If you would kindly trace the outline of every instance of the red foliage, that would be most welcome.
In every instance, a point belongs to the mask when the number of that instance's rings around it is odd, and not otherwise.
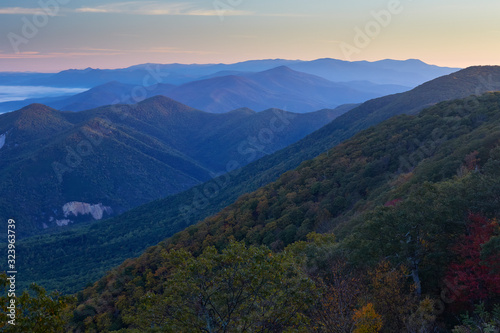
[[[385,207],[394,207],[398,204],[404,200],[401,198],[397,198],[399,199],[396,199],[389,201],[384,204]]]
[[[500,273],[493,272],[490,267],[484,264],[481,259],[481,245],[489,241],[494,234],[496,228],[498,228],[498,224],[496,220],[492,221],[482,216],[470,213],[469,218],[468,233],[459,239],[457,243],[452,250],[458,257],[458,261],[450,264],[445,279],[445,283],[454,295],[454,300],[461,303],[473,303],[493,297],[500,294]],[[488,260],[498,260],[493,257]]]

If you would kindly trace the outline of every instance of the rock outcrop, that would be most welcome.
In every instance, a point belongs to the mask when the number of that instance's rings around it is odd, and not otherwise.
[[[2,134],[1,136],[0,134],[0,150],[5,144],[6,134]]]
[[[88,203],[78,202],[69,202],[64,205],[63,208],[64,217],[69,218],[67,217],[73,216],[86,215],[90,215],[96,220],[101,220],[106,212],[106,214],[110,215],[114,212],[111,207],[105,206],[101,203],[93,205]]]
[[[66,226],[70,224],[71,222],[72,224],[72,221],[67,219],[62,219],[64,220],[56,220],[56,224],[60,227]]]

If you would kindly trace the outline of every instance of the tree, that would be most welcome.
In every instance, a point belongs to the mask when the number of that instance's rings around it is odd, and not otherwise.
[[[468,313],[461,316],[461,324],[456,326],[455,327],[452,332],[455,333],[494,333],[499,332],[500,328],[500,305],[497,304],[491,312],[487,311],[484,303],[480,303],[475,306],[475,309],[472,315]]]
[[[147,293],[137,314],[128,318],[131,326],[142,331],[181,332],[280,332],[289,330],[302,331],[306,329],[307,318],[305,314],[314,297],[314,284],[302,271],[300,263],[286,251],[275,255],[266,247],[246,247],[243,243],[231,242],[227,248],[219,252],[213,247],[207,247],[197,259],[185,250],[171,251],[168,255],[168,260],[173,264],[173,270],[162,294]]]
[[[19,297],[15,298],[15,326],[8,323],[12,318],[7,316],[12,312],[7,308],[10,306],[9,287],[9,282],[6,274],[0,274],[0,284],[4,289],[4,293],[0,298],[1,309],[0,316],[0,332],[18,332],[23,333],[27,332],[38,333],[49,333],[66,332],[65,327],[67,323],[66,310],[71,302],[73,297],[63,296],[56,292],[48,294],[45,289],[35,284],[31,285],[29,290],[35,294],[31,296],[28,291],[24,291]]]
[[[484,264],[490,268],[492,273],[500,273],[500,260],[497,259],[500,258],[500,236],[492,236],[490,240],[482,245],[481,254],[481,259]]]
[[[407,266],[415,288],[415,292],[418,297],[422,295],[423,276],[430,280],[435,280],[435,272],[439,272],[446,262],[447,256],[447,235],[451,236],[457,229],[457,221],[463,220],[463,205],[459,205],[460,199],[453,184],[445,183],[441,185],[426,183],[410,194],[408,198],[394,206],[384,207],[379,207],[363,216],[363,222],[344,244],[350,252],[350,258],[360,265],[374,265],[382,259],[387,259],[395,266]]]
[[[318,296],[314,305],[310,310],[309,315],[313,324],[310,329],[317,332],[352,332],[355,323],[353,316],[360,303],[360,299],[364,292],[362,281],[363,277],[358,270],[354,270],[352,266],[348,265],[344,254],[339,249],[334,235],[329,233],[323,234],[312,232],[307,235],[307,241],[299,241],[287,246],[286,250],[290,252],[294,257],[303,257],[305,261],[305,268],[307,273],[315,282]]]
[[[384,323],[384,332],[402,332],[406,326],[406,322],[416,307],[416,298],[413,293],[414,291],[414,286],[408,286],[407,279],[408,271],[403,265],[398,268],[392,267],[388,261],[382,261],[374,271],[369,272],[371,284],[371,294],[374,307],[378,314],[382,316]]]
[[[317,284],[321,293],[317,303],[312,313],[315,331],[320,332],[349,333],[354,330],[356,323],[360,319],[356,317],[357,309],[359,305],[361,296],[363,295],[363,288],[361,278],[349,270],[344,261],[335,261],[331,266],[327,275],[323,278],[317,278]]]
[[[492,297],[500,295],[500,272],[496,271],[494,264],[498,265],[498,257],[493,255],[481,255],[483,245],[489,242],[494,234],[498,229],[498,222],[495,220],[490,220],[480,215],[470,213],[467,234],[459,238],[453,247],[453,251],[457,256],[457,260],[449,265],[445,280],[447,286],[452,290],[456,291],[454,294],[454,300],[460,303],[475,303],[479,301],[485,301]]]
[[[427,296],[420,302],[418,307],[415,312],[411,314],[407,323],[407,333],[423,333],[432,332],[434,327],[436,318],[435,309],[435,302]]]
[[[356,310],[354,314],[353,319],[355,323],[355,327],[353,333],[377,333],[382,329],[383,323],[382,317],[378,314],[375,311],[372,303],[369,303],[363,307],[359,310]]]

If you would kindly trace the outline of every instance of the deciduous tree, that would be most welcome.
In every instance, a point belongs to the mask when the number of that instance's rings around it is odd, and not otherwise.
[[[482,245],[488,243],[498,229],[498,222],[495,220],[490,220],[480,215],[470,213],[467,234],[459,238],[453,247],[453,251],[457,256],[457,260],[449,265],[445,280],[448,287],[452,290],[456,291],[454,294],[454,300],[460,303],[476,303],[479,301],[486,301],[488,298],[500,295],[500,272],[495,270],[495,266],[498,265],[499,258],[492,253],[491,255],[485,255],[481,258]]]
[[[287,251],[276,255],[266,247],[246,246],[242,243],[232,241],[227,248],[219,252],[213,247],[206,248],[201,255],[195,258],[185,250],[173,251],[169,254],[169,261],[174,264],[174,269],[163,294],[146,294],[137,315],[129,318],[132,325],[142,331],[181,332],[283,332],[288,330],[305,331],[308,320],[305,313],[314,298],[314,284],[303,272],[296,258],[289,255]]]

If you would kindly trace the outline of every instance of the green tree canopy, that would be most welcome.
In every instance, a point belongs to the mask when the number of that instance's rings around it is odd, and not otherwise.
[[[195,258],[185,250],[173,251],[166,255],[173,266],[171,276],[162,294],[146,293],[136,315],[127,316],[132,326],[142,332],[251,332],[302,331],[307,321],[305,312],[313,300],[314,284],[302,270],[298,259],[285,251],[279,254],[272,253],[266,246],[247,246],[239,242],[231,242],[227,248],[219,252],[213,247],[207,247],[200,256]]]

